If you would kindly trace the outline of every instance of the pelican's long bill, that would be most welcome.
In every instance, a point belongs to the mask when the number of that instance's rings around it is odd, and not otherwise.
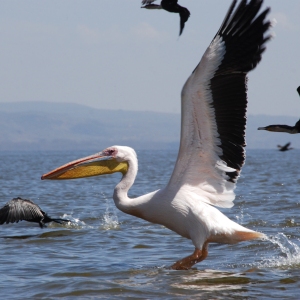
[[[78,159],[68,163],[43,175],[41,178],[42,180],[47,179],[57,180],[68,179],[82,178],[101,175],[110,174],[117,172],[124,174],[128,171],[128,162],[119,162],[112,156],[107,156],[102,154],[104,153],[100,152],[93,155]]]

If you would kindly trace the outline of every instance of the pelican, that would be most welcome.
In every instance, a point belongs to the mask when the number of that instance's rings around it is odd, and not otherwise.
[[[187,80],[181,92],[182,113],[180,146],[176,163],[170,179],[166,187],[135,198],[128,198],[128,191],[133,184],[138,171],[138,162],[136,153],[132,148],[124,146],[111,146],[98,153],[68,163],[43,175],[41,179],[72,179],[121,172],[122,178],[115,188],[113,194],[114,204],[123,212],[156,224],[160,224],[186,238],[191,239],[195,249],[192,254],[174,263],[170,268],[178,270],[186,270],[208,257],[208,243],[225,243],[230,244],[255,239],[264,239],[265,235],[239,225],[220,212],[216,207],[232,207],[235,196],[234,191],[245,157],[245,134],[247,95],[247,73],[257,66],[265,49],[265,43],[271,38],[267,33],[271,23],[266,20],[269,8],[258,14],[264,0],[241,1],[236,8],[237,1],[234,0],[219,30],[204,54],[200,62]]]
[[[62,224],[62,222],[70,222],[70,220],[62,219],[53,219],[46,214],[37,204],[30,200],[24,199],[18,197],[14,198],[6,203],[3,208],[0,209],[0,225],[11,223],[17,223],[20,221],[25,220],[29,222],[34,222],[38,223],[41,228],[46,227],[45,223],[54,222]]]
[[[299,119],[294,126],[284,125],[277,124],[275,125],[269,125],[265,127],[259,127],[258,130],[264,130],[274,132],[283,132],[293,134],[300,133],[300,119]],[[297,89],[297,91],[300,97],[300,85]]]
[[[142,5],[145,5],[140,8],[153,9],[163,9],[169,12],[178,13],[179,13],[180,17],[180,30],[179,37],[182,33],[185,25],[185,23],[188,19],[190,17],[190,13],[188,9],[179,5],[177,0],[162,0],[160,4],[161,5],[152,4],[152,3],[157,0],[142,0]]]
[[[276,146],[280,149],[278,150],[283,152],[286,151],[294,149],[291,147],[289,147],[291,143],[289,142],[283,146],[279,145]]]

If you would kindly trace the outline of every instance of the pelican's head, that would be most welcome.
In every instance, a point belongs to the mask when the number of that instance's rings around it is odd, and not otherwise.
[[[128,169],[128,161],[136,161],[136,153],[132,148],[123,146],[113,146],[108,148],[107,148],[100,152],[93,155],[78,159],[74,161],[68,163],[43,175],[40,179],[57,179],[55,180],[63,179],[67,179],[82,178],[101,175],[107,174],[111,174],[116,172],[120,172],[124,175]]]

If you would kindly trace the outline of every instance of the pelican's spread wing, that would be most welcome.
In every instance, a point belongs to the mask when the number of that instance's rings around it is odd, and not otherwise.
[[[32,201],[20,198],[15,198],[6,203],[4,207],[0,209],[0,225],[4,224],[5,223],[12,223],[17,222],[17,223],[22,220],[31,220],[37,218],[43,218],[43,215],[39,207],[34,203]]]
[[[261,55],[265,49],[264,45],[271,36],[264,36],[270,26],[270,22],[266,22],[265,18],[270,9],[267,9],[257,16],[259,10],[262,4],[262,0],[252,0],[251,2],[241,1],[240,5],[234,10],[236,1],[233,2],[218,32],[203,56],[200,62],[185,84],[182,90],[182,105],[181,138],[180,147],[176,164],[168,186],[173,189],[183,189],[203,201],[221,207],[229,207],[233,206],[235,184],[245,159],[245,137],[247,94],[247,73],[256,67],[261,59]]]

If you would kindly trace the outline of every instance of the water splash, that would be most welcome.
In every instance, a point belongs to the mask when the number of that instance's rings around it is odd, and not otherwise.
[[[245,208],[244,204],[241,204],[239,207],[239,212],[235,217],[238,223],[242,225],[245,224],[246,224],[252,220],[254,218],[248,213],[247,212],[248,208]]]
[[[289,267],[287,268],[294,267],[299,267],[300,263],[300,247],[295,243],[288,239],[286,235],[282,233],[279,233],[274,236],[268,237],[267,236],[267,240],[271,242],[274,245],[278,247],[281,252],[279,256],[268,258],[264,260],[265,261],[260,264],[260,267],[279,267],[284,268]]]
[[[62,218],[70,220],[69,222],[64,222],[64,226],[68,228],[92,228],[92,227],[88,225],[83,221],[82,222],[79,218],[75,218],[71,215],[73,214],[64,214]]]
[[[237,215],[235,216],[237,220],[237,221],[239,224],[243,224],[244,220],[244,207],[242,204],[240,207],[239,215]]]
[[[110,200],[106,198],[105,200],[106,204],[106,210],[102,218],[102,222],[101,227],[106,230],[117,229],[119,228],[119,223],[118,218],[116,212],[116,210],[111,201],[108,201]]]

